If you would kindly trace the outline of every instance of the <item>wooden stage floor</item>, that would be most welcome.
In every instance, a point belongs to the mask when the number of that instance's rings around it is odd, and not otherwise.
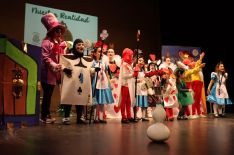
[[[58,118],[58,123],[46,125],[42,124],[36,126],[17,129],[0,130],[0,155],[58,155],[62,154],[71,155],[148,155],[165,155],[221,155],[231,155],[234,151],[234,114],[228,114],[226,118],[214,118],[210,116],[206,118],[201,118],[193,120],[177,120],[165,122],[171,132],[170,138],[163,143],[154,143],[147,137],[146,132],[147,128],[153,123],[153,119],[149,122],[140,122],[133,124],[121,124],[119,119],[109,119],[107,124],[76,125],[74,120],[71,125],[61,125],[61,118]]]

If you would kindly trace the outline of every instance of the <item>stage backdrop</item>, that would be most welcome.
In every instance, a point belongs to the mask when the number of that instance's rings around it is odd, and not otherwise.
[[[25,8],[25,17],[24,36],[24,40],[25,42],[33,45],[40,46],[43,39],[46,35],[47,30],[46,30],[44,26],[41,22],[41,17],[45,14],[50,12],[55,14],[55,15],[59,21],[63,23],[67,27],[68,31],[66,32],[65,33],[65,40],[68,41],[73,41],[77,38],[81,38],[84,40],[88,39],[92,42],[96,42],[97,38],[98,24],[98,17],[79,13],[77,13],[61,10],[45,7],[26,3]]]
[[[197,60],[199,57],[200,52],[201,54],[201,47],[197,47],[181,46],[177,46],[163,45],[162,48],[162,53],[161,51],[162,56],[162,60],[164,60],[165,56],[169,55],[171,58],[171,60],[174,64],[177,61],[181,61],[182,54],[185,52],[188,52],[189,56],[194,58],[194,60]]]

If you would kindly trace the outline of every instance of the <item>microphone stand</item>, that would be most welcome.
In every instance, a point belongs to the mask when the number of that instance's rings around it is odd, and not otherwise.
[[[137,35],[136,39],[137,37],[137,42],[136,55],[136,65],[135,68],[137,66],[138,60],[138,54],[140,39],[140,30],[138,30]],[[134,121],[137,122],[137,116],[136,118],[137,112],[137,108],[136,103],[134,107],[133,106],[134,117]],[[136,75],[135,84],[135,98],[137,98],[137,78],[138,78]]]

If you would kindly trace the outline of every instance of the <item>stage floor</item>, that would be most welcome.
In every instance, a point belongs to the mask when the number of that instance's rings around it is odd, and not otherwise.
[[[40,124],[39,126],[16,129],[0,130],[0,155],[57,155],[61,154],[72,155],[145,155],[150,154],[154,155],[158,154],[162,155],[166,154],[175,155],[208,155],[219,154],[226,155],[233,154],[234,150],[234,114],[230,114],[225,118],[212,118],[214,117],[201,118],[193,120],[179,120],[165,122],[171,132],[170,138],[163,143],[154,143],[147,137],[146,132],[147,128],[153,123],[153,119],[149,122],[141,122],[129,124],[121,124],[119,119],[109,119],[107,124],[76,125],[73,119],[72,125],[61,125],[61,118],[58,118],[58,122],[54,124]]]

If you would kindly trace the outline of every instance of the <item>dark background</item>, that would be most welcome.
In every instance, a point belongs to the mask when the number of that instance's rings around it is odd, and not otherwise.
[[[5,3],[0,5],[0,14],[1,18],[0,29],[0,34],[5,34],[10,38],[14,38],[19,40],[23,40],[24,28],[24,14],[25,2],[38,5],[60,9],[75,12],[98,16],[98,33],[103,29],[108,29],[109,35],[107,42],[114,42],[116,52],[120,54],[125,47],[128,47],[132,49],[136,49],[136,33],[139,28],[141,30],[140,49],[142,49],[147,59],[149,53],[156,53],[157,57],[161,57],[161,45],[199,46],[206,54],[204,60],[206,66],[203,70],[206,88],[210,80],[210,75],[219,61],[223,61],[225,65],[226,70],[229,74],[229,80],[226,82],[230,97],[234,102],[234,92],[232,89],[234,76],[232,72],[233,70],[233,58],[230,56],[233,51],[232,45],[233,27],[231,23],[233,19],[234,14],[231,8],[231,4],[225,1],[214,2],[196,1],[179,1],[157,0],[148,0],[142,1],[134,0],[117,0],[119,1],[107,0],[98,1],[92,0],[68,0],[64,1],[44,0],[8,0],[6,5]],[[234,112],[234,106],[227,106],[227,112]]]
[[[202,49],[206,54],[203,61],[207,64],[203,71],[206,89],[210,81],[210,76],[211,72],[215,70],[215,65],[220,61],[224,61],[225,68],[229,75],[229,78],[227,82],[227,86],[230,98],[233,102],[234,92],[231,86],[234,86],[233,79],[234,78],[233,71],[233,58],[231,54],[233,50],[231,39],[233,42],[232,35],[233,31],[233,27],[231,23],[234,16],[232,9],[230,7],[231,5],[225,1],[209,2],[204,1],[200,2],[199,0],[195,1],[165,1],[161,0],[159,3],[160,13],[160,28],[162,45],[176,45],[193,46],[197,46],[202,47]],[[233,105],[226,107],[227,112],[233,113],[234,111]]]

